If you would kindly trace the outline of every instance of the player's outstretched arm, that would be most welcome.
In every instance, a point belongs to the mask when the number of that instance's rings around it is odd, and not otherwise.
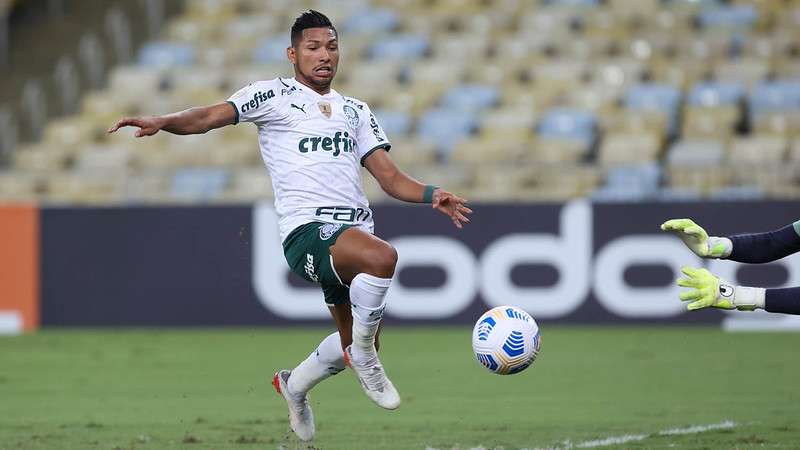
[[[438,210],[449,217],[457,228],[462,228],[464,223],[471,222],[466,216],[472,213],[471,209],[466,206],[466,200],[440,188],[424,184],[414,179],[399,169],[391,159],[386,151],[375,151],[366,158],[364,164],[367,169],[376,179],[387,194],[402,201],[417,203],[431,203],[432,207]]]
[[[800,287],[767,289],[741,286],[734,285],[714,275],[706,269],[700,268],[682,267],[684,277],[677,280],[679,286],[689,288],[689,290],[681,292],[680,297],[681,301],[688,301],[687,309],[691,311],[711,307],[730,310],[735,309],[749,311],[757,309],[764,309],[769,312],[800,315]]]
[[[665,222],[661,225],[661,229],[676,235],[685,243],[688,248],[698,256],[705,258],[725,258],[730,255],[732,247],[732,243],[729,238],[722,237],[708,236],[707,232],[699,225],[692,220],[693,219],[672,219]]]
[[[159,116],[137,117],[122,118],[107,131],[112,134],[123,127],[131,126],[140,128],[135,133],[135,137],[151,136],[162,130],[178,135],[195,134],[202,134],[214,129],[234,124],[236,120],[236,112],[230,103],[226,102],[202,107],[195,107],[179,112]]]
[[[732,250],[727,259],[739,262],[750,263],[765,263],[777,260],[800,251],[800,221],[799,221],[776,230],[760,233],[734,235],[729,237],[732,242]]]
[[[708,236],[705,230],[690,219],[672,219],[661,225],[661,230],[676,233],[692,251],[699,256],[710,258],[724,258],[739,262],[750,263],[763,263],[770,262],[800,251],[800,221],[791,224],[776,230],[762,233],[744,234],[722,237]]]

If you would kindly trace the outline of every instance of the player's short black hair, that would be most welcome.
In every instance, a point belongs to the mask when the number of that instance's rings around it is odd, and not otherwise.
[[[310,9],[303,12],[295,21],[291,28],[291,42],[292,46],[296,46],[302,37],[303,30],[311,28],[331,28],[337,36],[338,33],[329,18],[319,11]]]

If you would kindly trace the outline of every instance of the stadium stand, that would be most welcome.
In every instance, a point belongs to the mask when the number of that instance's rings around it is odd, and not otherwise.
[[[392,156],[410,173],[446,186],[470,199],[492,201],[558,200],[586,196],[597,201],[642,201],[708,198],[732,200],[800,197],[800,1],[578,0],[382,0],[326,1],[186,0],[181,13],[165,23],[156,37],[140,46],[133,61],[114,65],[103,88],[82,93],[77,113],[50,120],[40,138],[15,145],[0,175],[0,198],[85,203],[198,202],[249,202],[272,196],[251,126],[237,126],[194,137],[157,136],[138,141],[125,134],[109,136],[102,132],[120,115],[162,113],[222,100],[253,80],[293,75],[285,57],[290,21],[302,8],[315,7],[329,14],[341,31],[342,59],[335,89],[368,102],[394,142]],[[7,137],[12,131],[14,119],[0,109],[0,128]],[[373,202],[387,199],[366,176],[367,191]]]

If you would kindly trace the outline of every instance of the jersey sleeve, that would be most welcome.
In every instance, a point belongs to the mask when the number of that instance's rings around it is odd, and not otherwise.
[[[235,93],[226,101],[233,106],[236,112],[236,116],[235,123],[244,122],[248,122],[261,123],[268,122],[275,117],[276,109],[276,91],[271,82],[267,82],[259,81],[246,86]]]
[[[363,166],[367,157],[376,151],[382,149],[386,151],[390,151],[391,145],[385,132],[368,106],[364,103],[363,108],[360,112],[364,117],[359,122],[356,138],[358,155],[361,165]]]
[[[738,262],[751,263],[766,263],[780,259],[794,253],[800,252],[800,238],[795,223],[773,231],[758,233],[734,235],[728,237],[732,243],[732,250],[727,259]]]

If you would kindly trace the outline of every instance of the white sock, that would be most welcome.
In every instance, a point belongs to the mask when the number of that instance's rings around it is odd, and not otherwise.
[[[340,372],[345,368],[345,364],[341,345],[340,334],[337,332],[328,336],[319,344],[318,348],[314,351],[292,371],[287,384],[289,390],[292,395],[300,396],[304,395],[317,384],[327,378]]]
[[[367,363],[378,357],[374,344],[375,337],[385,306],[385,295],[391,283],[391,279],[377,277],[363,272],[355,276],[350,285],[350,294],[353,322],[352,336],[353,340],[351,351],[353,359],[359,363]]]

